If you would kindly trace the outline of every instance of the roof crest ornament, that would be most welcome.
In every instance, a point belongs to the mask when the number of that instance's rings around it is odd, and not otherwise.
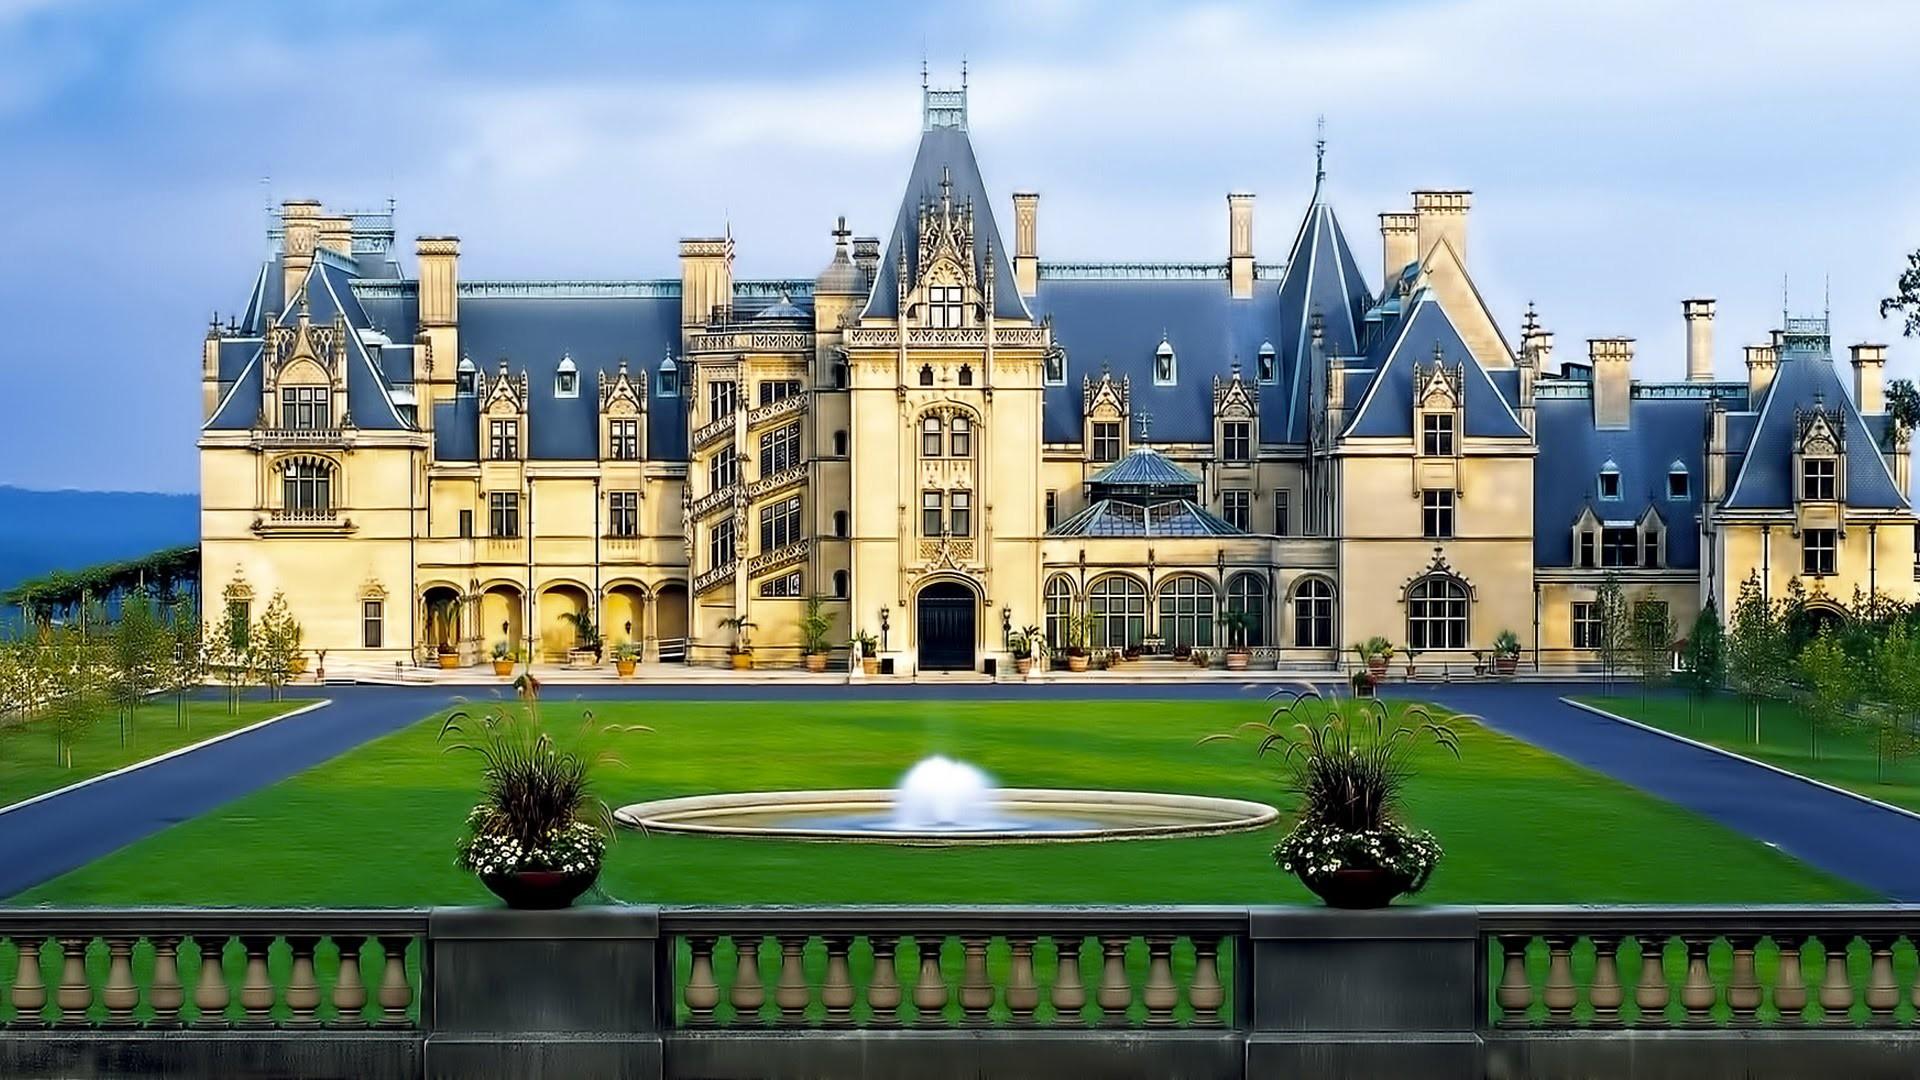
[[[1316,162],[1315,185],[1315,202],[1319,200],[1320,187],[1326,176],[1324,164],[1326,146],[1325,129],[1325,117],[1322,113],[1316,120],[1316,140],[1315,144]]]

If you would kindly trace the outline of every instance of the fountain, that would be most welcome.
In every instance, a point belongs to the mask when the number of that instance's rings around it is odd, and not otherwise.
[[[622,825],[654,832],[802,840],[938,845],[996,842],[1088,841],[1206,835],[1261,828],[1277,820],[1277,810],[1261,802],[1193,795],[1122,791],[996,788],[987,773],[970,764],[936,754],[917,763],[892,789],[870,789],[731,793],[665,799],[623,806],[614,815]]]

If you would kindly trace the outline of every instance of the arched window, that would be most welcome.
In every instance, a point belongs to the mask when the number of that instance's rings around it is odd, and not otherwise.
[[[317,459],[300,458],[287,462],[282,467],[282,508],[286,515],[296,517],[329,517],[332,512],[331,488],[333,473],[331,466]]]
[[[1147,598],[1144,584],[1126,575],[1112,574],[1095,581],[1088,591],[1088,615],[1091,622],[1089,646],[1097,648],[1120,649],[1139,646],[1146,637]]]
[[[1274,345],[1268,341],[1262,343],[1257,353],[1257,379],[1260,383],[1267,384],[1274,383],[1277,379],[1276,351]]]
[[[1164,338],[1155,351],[1154,379],[1155,385],[1174,385],[1177,381],[1177,356],[1169,341]]]
[[[835,598],[846,598],[848,594],[848,572],[844,570],[836,570],[832,576],[834,594]]]
[[[1232,578],[1227,587],[1226,610],[1230,613],[1243,613],[1245,620],[1237,635],[1229,628],[1229,645],[1233,644],[1237,636],[1239,644],[1249,647],[1265,646],[1266,588],[1264,579],[1256,574],[1244,573]]]
[[[919,385],[923,387],[931,387],[934,383],[934,379],[933,370],[930,365],[923,364],[919,372]]]
[[[569,356],[564,355],[555,372],[554,393],[555,398],[578,398],[579,380],[576,366]]]
[[[1211,583],[1195,575],[1180,575],[1169,580],[1161,588],[1159,594],[1159,635],[1170,647],[1211,647],[1214,643],[1215,594]]]
[[[837,457],[846,457],[848,450],[848,433],[844,430],[836,430],[833,434],[833,454]]]
[[[476,393],[477,369],[470,359],[463,357],[457,366],[456,379],[456,395],[461,396],[472,396]]]
[[[657,396],[665,398],[678,397],[680,392],[680,382],[678,368],[674,360],[670,356],[663,360],[659,367],[656,380]]]
[[[833,512],[833,529],[835,537],[846,537],[848,533],[848,515],[845,510]]]
[[[1333,587],[1324,579],[1315,577],[1303,580],[1294,592],[1293,607],[1294,628],[1293,645],[1300,648],[1329,648],[1333,646]]]
[[[1045,631],[1048,644],[1056,652],[1067,647],[1069,639],[1069,628],[1073,615],[1073,592],[1071,582],[1063,575],[1056,575],[1048,581],[1045,590]]]
[[[1690,498],[1690,478],[1688,469],[1683,462],[1676,460],[1670,466],[1668,476],[1668,498],[1672,500],[1685,500]]]
[[[974,374],[971,365],[962,365],[958,374],[958,385],[965,387],[970,387],[974,385]]]
[[[1598,494],[1600,499],[1613,500],[1621,498],[1621,476],[1618,466],[1610,460],[1603,465],[1598,477]]]
[[[1408,644],[1412,650],[1445,649],[1464,649],[1468,638],[1468,597],[1464,585],[1456,579],[1444,576],[1429,576],[1413,584],[1408,590],[1407,599]]]
[[[970,457],[972,452],[971,443],[971,420],[964,416],[955,416],[951,423],[950,453],[952,457],[961,458]]]
[[[930,415],[922,420],[922,457],[940,457],[943,449],[942,426],[939,417]]]

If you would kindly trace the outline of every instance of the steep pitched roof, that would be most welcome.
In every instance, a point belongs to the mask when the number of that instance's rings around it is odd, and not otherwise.
[[[1827,354],[1782,352],[1778,369],[1762,403],[1733,484],[1724,505],[1731,509],[1784,509],[1793,506],[1792,457],[1797,436],[1795,411],[1822,405],[1839,410],[1846,449],[1845,499],[1847,506],[1866,509],[1903,509],[1909,502],[1894,481],[1879,447],[1875,429],[1861,416]]]
[[[1471,353],[1445,309],[1430,291],[1422,290],[1406,300],[1403,313],[1390,317],[1381,334],[1370,342],[1367,359],[1375,371],[1343,437],[1406,437],[1412,434],[1414,395],[1414,366],[1440,358],[1449,367],[1460,365],[1464,370],[1464,435],[1471,437],[1528,437],[1510,402]]]
[[[1030,317],[1016,286],[1009,259],[1010,254],[995,226],[989,195],[964,127],[932,124],[923,132],[903,196],[890,242],[880,263],[864,316],[898,317],[899,264],[904,250],[909,281],[918,280],[918,226],[920,207],[926,202],[938,203],[943,193],[943,181],[950,183],[951,198],[956,205],[971,199],[974,217],[973,252],[980,281],[993,275],[995,316],[1011,318]],[[990,244],[992,265],[984,265]]]
[[[1536,566],[1570,566],[1573,560],[1572,528],[1585,508],[1602,521],[1639,521],[1650,507],[1666,524],[1666,561],[1670,567],[1694,568],[1699,565],[1699,531],[1696,524],[1705,483],[1705,427],[1712,400],[1705,398],[1635,398],[1631,401],[1628,428],[1596,429],[1590,397],[1544,397],[1536,399],[1536,428],[1541,451],[1534,461],[1534,541]],[[1599,473],[1610,462],[1619,474],[1619,499],[1599,498]],[[1688,473],[1686,497],[1670,498],[1668,475],[1676,462]]]
[[[1362,317],[1373,301],[1331,206],[1323,201],[1316,186],[1315,196],[1299,228],[1278,289],[1279,307],[1277,334],[1281,369],[1286,375],[1282,401],[1283,429],[1267,434],[1272,441],[1305,442],[1309,434],[1313,380],[1310,371],[1313,315],[1320,315],[1323,347],[1328,355],[1353,356],[1360,354]]]

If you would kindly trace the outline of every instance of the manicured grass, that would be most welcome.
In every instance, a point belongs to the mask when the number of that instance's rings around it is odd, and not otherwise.
[[[852,701],[844,703],[602,703],[598,714],[606,723],[645,723],[656,731],[613,736],[622,764],[603,773],[599,788],[612,803],[723,790],[889,786],[920,757],[938,751],[978,763],[1007,785],[1145,789],[1289,801],[1245,743],[1197,745],[1199,737],[1266,715],[1260,703],[1170,701],[989,703]],[[427,720],[22,894],[14,902],[73,904],[418,905],[491,901],[482,887],[453,863],[453,848],[476,789],[478,762],[437,746],[438,720]],[[1434,902],[1784,902],[1864,899],[1867,894],[1702,818],[1470,723],[1460,723],[1462,759],[1426,753],[1407,800],[1411,819],[1436,833],[1448,852],[1424,899]],[[1251,833],[1170,841],[960,848],[817,844],[626,834],[611,852],[601,883],[611,899],[667,903],[1179,903],[1316,902],[1268,856],[1281,827]],[[582,707],[555,696],[543,706],[550,726],[567,730]]]
[[[1680,694],[1663,694],[1645,698],[1625,695],[1582,699],[1617,714],[1905,808],[1920,811],[1920,754],[1877,761],[1875,738],[1871,729],[1820,730],[1816,748],[1813,730],[1803,715],[1788,702],[1767,702],[1760,710],[1759,740],[1756,744],[1752,708],[1745,700],[1725,695],[1692,702]]]
[[[223,698],[187,699],[184,711],[177,714],[173,698],[155,699],[136,709],[125,726],[126,744],[121,744],[122,722],[111,709],[102,713],[97,723],[73,742],[71,768],[58,761],[54,735],[36,720],[11,720],[0,733],[0,807],[129,765],[301,707],[305,701],[243,701],[230,713]]]

